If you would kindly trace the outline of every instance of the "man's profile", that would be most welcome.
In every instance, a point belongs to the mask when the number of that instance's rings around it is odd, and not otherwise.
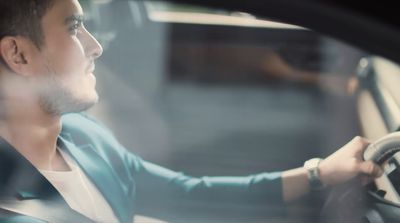
[[[136,202],[138,197],[154,201],[167,199],[210,200],[210,202],[240,202],[244,200],[255,203],[280,205],[306,194],[315,186],[332,186],[345,182],[360,174],[365,174],[372,177],[382,174],[381,168],[371,162],[363,162],[361,155],[368,142],[360,137],[355,138],[339,150],[325,159],[316,163],[312,170],[315,175],[310,176],[310,170],[304,167],[275,173],[264,173],[240,177],[211,177],[195,178],[162,167],[143,160],[123,147],[105,127],[91,117],[81,113],[95,104],[99,98],[96,92],[95,61],[103,53],[100,45],[84,26],[84,13],[78,0],[0,0],[0,180],[0,200],[12,200],[20,204],[37,201],[58,201],[68,214],[71,209],[90,220],[97,222],[131,222],[140,203]],[[41,213],[25,214],[20,212],[17,204],[13,210],[0,204],[0,221],[13,220],[17,222],[40,222]]]

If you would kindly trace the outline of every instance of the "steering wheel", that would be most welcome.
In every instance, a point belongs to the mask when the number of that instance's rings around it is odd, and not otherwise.
[[[396,153],[400,151],[400,132],[395,132],[385,136],[373,143],[368,146],[363,155],[364,160],[371,160],[378,164],[382,164],[390,158]]]
[[[354,179],[344,184],[333,188],[330,192],[321,211],[320,222],[329,223],[337,222],[344,223],[400,223],[400,205],[384,199],[385,191],[379,189],[373,183],[362,186],[359,179]],[[400,151],[400,132],[394,132],[385,136],[368,146],[363,155],[364,160],[371,160],[380,165],[384,164],[387,161],[396,153]]]

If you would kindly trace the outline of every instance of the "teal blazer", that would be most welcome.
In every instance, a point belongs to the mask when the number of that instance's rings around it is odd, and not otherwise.
[[[130,223],[140,206],[142,202],[168,202],[168,200],[181,200],[200,201],[214,203],[226,203],[249,202],[270,205],[282,205],[282,186],[281,173],[264,173],[243,177],[208,177],[196,178],[188,176],[180,172],[176,172],[143,160],[122,146],[107,128],[86,114],[79,113],[62,116],[62,130],[58,140],[58,146],[63,150],[71,155],[88,177],[97,187],[111,207],[121,223]],[[10,144],[0,137],[0,197],[13,196],[21,200],[28,199],[51,199],[55,198],[63,200],[58,192],[37,170],[32,164],[17,152]],[[28,217],[11,214],[0,216],[0,222],[41,222]]]

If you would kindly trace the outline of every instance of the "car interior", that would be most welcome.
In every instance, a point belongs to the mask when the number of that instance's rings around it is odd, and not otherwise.
[[[263,172],[281,171],[302,166],[305,161],[313,157],[326,157],[358,134],[375,142],[390,133],[400,131],[400,70],[396,36],[398,30],[381,25],[374,14],[370,17],[354,10],[329,2],[325,5],[311,1],[301,4],[288,1],[249,1],[245,3],[222,1],[201,4],[197,1],[139,1],[93,0],[81,2],[87,15],[86,26],[100,42],[104,48],[103,56],[97,61],[96,76],[100,102],[88,112],[104,123],[127,149],[147,160],[193,176],[240,176]],[[354,181],[340,187],[306,196],[290,204],[283,210],[273,206],[268,207],[242,203],[223,206],[205,202],[154,203],[146,200],[137,222],[169,221],[168,222],[316,222],[398,222],[400,213],[400,156],[394,148],[400,148],[397,135],[387,140],[367,158],[372,160],[384,150],[386,156],[380,158],[386,174],[367,185],[354,185]],[[368,32],[368,38],[360,39],[361,31]]]

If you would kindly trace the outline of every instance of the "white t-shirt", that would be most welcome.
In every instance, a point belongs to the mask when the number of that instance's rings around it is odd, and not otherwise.
[[[52,184],[56,188],[66,201],[69,206],[74,210],[88,217],[96,222],[103,223],[118,223],[118,221],[110,206],[96,187],[87,177],[82,171],[74,160],[67,154],[59,149],[61,155],[69,166],[72,171],[55,171],[39,170]]]

